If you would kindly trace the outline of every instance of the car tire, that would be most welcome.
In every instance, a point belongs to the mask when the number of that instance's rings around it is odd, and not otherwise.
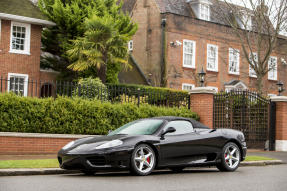
[[[141,176],[145,176],[151,173],[155,167],[156,163],[156,156],[154,151],[149,145],[145,144],[144,144],[137,145],[132,154],[130,163],[131,163],[130,167],[133,174]]]
[[[236,144],[232,142],[229,142],[223,147],[222,152],[220,157],[221,161],[216,166],[220,171],[227,172],[232,172],[236,170],[239,167],[241,159],[241,153],[239,148]]]
[[[171,167],[168,169],[172,170],[172,171],[177,173],[182,172],[185,167]]]
[[[82,170],[80,171],[86,175],[89,175],[90,176],[95,174],[95,171],[86,170]]]

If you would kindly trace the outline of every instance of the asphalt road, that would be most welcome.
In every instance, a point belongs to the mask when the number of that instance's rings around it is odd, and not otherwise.
[[[136,191],[189,191],[193,190],[208,191],[235,191],[240,190],[249,191],[282,191],[287,189],[287,165],[277,165],[275,166],[251,167],[240,167],[236,172],[228,173],[219,172],[214,168],[207,168],[201,169],[197,168],[193,169],[188,169],[181,173],[173,173],[169,171],[158,171],[153,173],[149,176],[144,177],[132,176],[126,172],[110,173],[102,173],[91,176],[86,176],[82,174],[58,175],[28,176],[0,177],[0,191],[111,191],[115,190],[120,191],[127,191],[131,190]]]

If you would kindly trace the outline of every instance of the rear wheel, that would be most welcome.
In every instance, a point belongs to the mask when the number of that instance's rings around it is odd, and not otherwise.
[[[240,151],[238,147],[235,143],[229,142],[223,148],[221,155],[221,162],[216,165],[219,170],[222,171],[227,171],[231,172],[236,170],[239,166],[241,157],[241,155]]]
[[[150,174],[154,168],[156,163],[156,158],[155,153],[152,148],[148,145],[144,144],[139,144],[134,150],[132,154],[131,161],[131,170],[134,174],[144,176]]]

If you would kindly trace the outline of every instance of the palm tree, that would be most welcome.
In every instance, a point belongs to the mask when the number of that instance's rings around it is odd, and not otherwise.
[[[83,71],[87,70],[91,68],[96,68],[99,76],[103,83],[108,82],[113,82],[115,79],[107,79],[107,66],[118,67],[119,65],[124,67],[128,67],[128,56],[127,43],[135,33],[137,29],[137,25],[131,22],[129,17],[122,13],[115,15],[107,13],[102,16],[95,15],[90,18],[85,20],[85,32],[83,37],[80,37],[73,41],[73,45],[71,49],[66,52],[73,63],[67,67],[75,71]]]

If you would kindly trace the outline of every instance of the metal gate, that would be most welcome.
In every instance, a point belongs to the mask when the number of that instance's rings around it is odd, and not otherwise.
[[[269,133],[270,115],[270,100],[265,98],[261,96],[257,93],[243,90],[238,90],[225,93],[227,92],[223,92],[219,93],[214,96],[214,107],[213,128],[229,128],[239,130],[243,132],[245,136],[247,143],[248,148],[255,148],[264,149],[268,147],[270,148],[269,141],[271,138]]]

